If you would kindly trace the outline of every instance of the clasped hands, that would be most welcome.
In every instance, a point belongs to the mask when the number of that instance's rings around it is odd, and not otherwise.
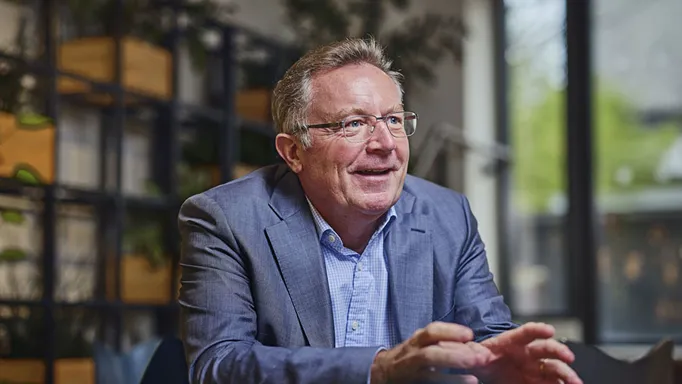
[[[456,324],[440,322],[434,322],[422,329],[417,330],[408,340],[389,350],[379,352],[372,365],[371,384],[410,383],[423,380],[442,380],[447,382],[447,375],[439,374],[438,370],[453,369],[467,370],[468,375],[457,377],[460,383],[476,383],[480,381],[486,384],[582,384],[580,378],[569,366],[575,357],[568,347],[553,339],[555,331],[551,325],[536,323],[529,323],[478,343],[473,341],[473,333],[469,328]]]

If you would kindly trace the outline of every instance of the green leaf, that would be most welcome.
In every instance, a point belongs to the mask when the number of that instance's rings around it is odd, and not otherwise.
[[[36,185],[40,184],[39,178],[30,171],[25,169],[18,169],[15,175],[15,178],[21,181],[22,183]]]
[[[0,217],[4,222],[12,224],[16,224],[18,225],[23,223],[25,219],[21,211],[12,209],[5,209],[0,211]]]
[[[50,118],[43,115],[32,113],[25,113],[17,115],[17,121],[19,128],[26,129],[39,129],[48,128],[52,124],[52,120]]]
[[[151,181],[147,181],[145,184],[145,189],[148,195],[151,196],[155,197],[159,197],[163,195],[163,192],[159,186],[159,185]]]
[[[0,251],[0,261],[10,262],[14,262],[24,260],[27,256],[26,252],[20,249],[12,248]]]

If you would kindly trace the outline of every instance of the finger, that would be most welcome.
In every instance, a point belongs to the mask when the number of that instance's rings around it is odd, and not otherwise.
[[[560,360],[566,363],[572,363],[576,357],[569,347],[553,339],[548,339],[546,340],[536,340],[530,343],[527,348],[527,353],[531,360],[550,359],[555,359]]]
[[[466,327],[458,324],[441,322],[433,322],[424,328],[416,331],[411,340],[414,346],[422,347],[432,345],[442,341],[448,341],[464,343],[473,340],[473,331]]]
[[[475,362],[475,366],[482,366],[487,364],[493,360],[494,356],[492,352],[487,348],[483,346],[479,343],[473,342],[464,343],[448,342],[440,342],[438,345],[445,349],[451,349],[458,353],[463,352],[473,356],[480,361]]]
[[[560,379],[565,384],[583,384],[582,380],[579,377],[576,372],[565,363],[561,361],[553,359],[547,359],[544,364],[544,368],[541,373],[540,370],[541,364],[537,364],[538,377],[545,381],[553,383],[559,382]]]
[[[423,367],[469,369],[478,368],[484,366],[490,362],[492,358],[492,354],[489,350],[474,343],[465,343],[443,342],[442,344],[428,346],[422,349],[420,354],[422,359],[419,364]]]
[[[528,344],[537,339],[545,339],[552,338],[555,333],[555,329],[550,325],[542,323],[527,323],[517,328],[506,332],[505,332],[484,341],[481,343],[489,347],[504,349],[517,346],[523,346]]]

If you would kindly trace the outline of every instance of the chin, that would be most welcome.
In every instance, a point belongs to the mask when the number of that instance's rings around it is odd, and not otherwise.
[[[394,194],[378,194],[380,195],[361,196],[358,200],[357,206],[364,212],[368,214],[382,214],[386,212],[394,205],[397,200],[397,196]]]

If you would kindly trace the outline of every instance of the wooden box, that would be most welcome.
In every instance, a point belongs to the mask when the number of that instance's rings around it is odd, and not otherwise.
[[[27,384],[42,384],[45,380],[45,366],[42,360],[36,359],[0,359],[0,382],[18,383]],[[70,359],[59,359],[55,361],[54,372],[56,384],[94,384],[95,380],[95,366],[94,361],[90,358],[74,358]]]
[[[55,384],[94,384],[96,375],[95,372],[95,364],[92,358],[69,358],[67,359],[58,359],[55,363]]]
[[[41,183],[52,183],[55,177],[54,168],[55,129],[53,125],[48,124],[32,126],[25,126],[19,123],[14,115],[0,112],[0,177],[15,177],[19,169],[27,170]]]
[[[177,298],[170,295],[172,267],[170,263],[165,263],[163,266],[153,267],[144,256],[138,255],[124,254],[121,260],[120,280],[121,288],[121,301],[133,304],[156,304],[163,305],[168,303]],[[115,260],[111,258],[109,267],[107,270],[107,298],[112,301],[115,297],[115,278],[113,264]]]
[[[166,100],[172,98],[172,58],[170,52],[133,37],[124,37],[121,42],[122,60],[122,84],[125,89],[148,96]],[[105,82],[110,83],[115,81],[116,60],[114,39],[110,37],[90,37],[69,41],[60,45],[58,51],[58,66],[60,70],[83,76],[98,82]],[[90,93],[90,85],[77,80],[68,78],[60,78],[57,86],[60,93],[69,94]]]
[[[0,382],[40,384],[44,382],[45,368],[43,361],[36,359],[0,359]]]
[[[272,91],[268,89],[258,89],[249,89],[241,90],[237,93],[236,100],[236,109],[239,116],[244,119],[260,122],[271,122],[271,95]]]

